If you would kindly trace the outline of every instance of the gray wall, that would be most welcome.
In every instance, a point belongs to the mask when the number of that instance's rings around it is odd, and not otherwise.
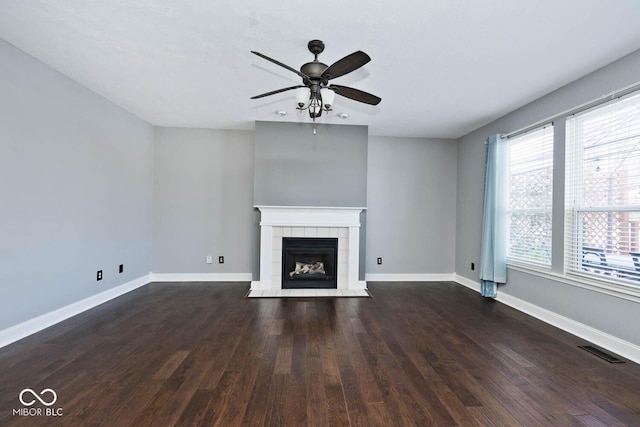
[[[478,263],[480,251],[485,149],[483,143],[487,136],[497,133],[508,133],[550,117],[621,88],[634,84],[639,80],[640,60],[640,50],[527,105],[492,123],[465,136],[458,141],[458,171],[456,235],[456,273],[478,283],[477,271],[470,271],[470,262]],[[640,324],[640,307],[636,303],[557,281],[509,269],[507,285],[500,288],[500,292],[508,294],[636,344],[640,346],[640,330],[636,325]],[[562,271],[562,221],[563,179],[564,158],[561,149],[564,145],[563,120],[556,120],[555,131],[557,148],[554,152],[554,203],[559,202],[554,206],[553,269],[556,273]]]
[[[366,274],[437,274],[454,273],[456,208],[456,171],[457,143],[453,140],[411,138],[373,137],[369,137],[367,234],[367,253]],[[376,265],[377,257],[383,257],[383,265]]]
[[[1,40],[0,42],[0,330],[38,316],[147,274],[150,266],[152,163],[152,127],[92,92]],[[101,268],[104,272],[104,280],[96,282],[96,272]],[[124,274],[118,274],[117,268],[122,262],[125,266]]]
[[[153,231],[153,253],[152,272],[157,273],[250,273],[257,262],[258,243],[257,222],[253,206],[253,191],[254,133],[250,131],[234,131],[198,129],[155,128]],[[205,264],[206,255],[214,256],[214,264]],[[225,264],[218,264],[217,256],[225,256]]]
[[[255,139],[254,205],[289,206],[320,206],[367,207],[367,126],[317,125],[317,135],[313,135],[309,124],[296,123],[256,122]]]

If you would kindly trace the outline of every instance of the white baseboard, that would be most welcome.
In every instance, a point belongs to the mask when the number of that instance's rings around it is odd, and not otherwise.
[[[583,339],[615,353],[636,363],[640,363],[640,347],[634,344],[581,323],[508,294],[499,291],[496,300],[515,309]],[[455,282],[480,292],[480,284],[456,274]]]
[[[150,273],[150,282],[252,282],[252,273],[170,273],[166,274]]]
[[[139,278],[84,299],[10,327],[0,331],[0,347],[3,347],[51,326],[120,296],[149,283],[149,274]]]
[[[368,282],[387,282],[391,281],[406,282],[425,282],[448,281],[454,281],[455,275],[453,274],[366,274],[364,279]]]
[[[464,277],[457,274],[456,273],[453,281],[454,281],[479,293],[481,292],[481,287],[480,283]]]

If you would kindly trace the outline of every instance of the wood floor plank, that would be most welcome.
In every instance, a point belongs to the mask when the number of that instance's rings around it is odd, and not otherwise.
[[[256,369],[256,377],[252,391],[249,396],[246,396],[247,400],[246,405],[242,414],[242,425],[264,425],[269,403],[269,392],[274,374],[276,356],[283,337],[276,335],[270,335],[267,341],[263,357],[256,359],[251,368]]]
[[[640,366],[634,363],[610,364],[576,347],[586,342],[497,302],[484,299],[471,290],[449,282],[429,283],[370,283],[371,298],[331,298],[245,299],[247,284],[209,283],[149,284],[0,350],[0,426],[193,426],[357,426],[424,425],[447,426],[640,426]],[[12,409],[22,407],[17,397],[24,388],[56,390],[63,414],[60,418],[15,416]]]
[[[307,368],[305,374],[305,398],[306,402],[305,406],[307,417],[307,426],[322,427],[328,425],[328,412],[329,404],[325,390],[326,382],[322,364],[322,360],[318,357],[310,357],[307,362]]]
[[[289,385],[286,390],[286,395],[283,400],[284,406],[284,426],[306,426],[310,424],[307,417],[307,403],[306,388],[302,385]]]
[[[368,425],[367,412],[364,398],[362,394],[362,386],[348,357],[339,357],[338,364],[340,371],[342,385],[341,390],[343,394],[342,399],[337,395],[337,391],[332,388],[330,401],[337,403],[341,401],[345,402],[349,420],[352,426],[364,426]]]
[[[266,411],[264,425],[276,427],[285,425],[285,420],[286,400],[289,382],[289,375],[276,374],[272,376],[269,389],[266,395],[264,396],[267,401]]]
[[[187,350],[181,350],[172,354],[169,358],[156,374],[154,375],[153,379],[161,380],[162,379],[166,379],[170,377],[189,354],[191,352]]]
[[[365,425],[363,419],[356,414],[353,420],[351,418],[348,409],[348,404],[345,398],[345,391],[341,385],[329,385],[325,387],[325,393],[327,400],[327,415],[328,423],[325,425],[336,426],[350,426]]]
[[[276,358],[273,375],[283,374],[291,374],[292,351],[292,347],[289,346],[279,347]]]
[[[213,391],[205,389],[199,389],[195,391],[177,420],[174,426],[186,426],[203,425],[207,413],[209,409],[209,406],[213,396]]]

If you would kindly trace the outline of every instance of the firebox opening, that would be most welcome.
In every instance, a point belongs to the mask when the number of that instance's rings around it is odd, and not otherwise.
[[[284,237],[282,248],[282,289],[299,288],[337,288],[337,267],[338,239],[334,238],[290,238]]]

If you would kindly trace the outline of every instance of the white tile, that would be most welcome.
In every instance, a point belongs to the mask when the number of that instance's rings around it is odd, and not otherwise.
[[[317,237],[324,237],[322,238],[331,237],[329,236],[330,232],[330,228],[326,227],[318,227],[317,230]]]
[[[349,245],[348,238],[347,238],[342,237],[338,238],[338,247],[340,251],[348,251],[349,249]]]
[[[292,237],[292,228],[290,227],[282,227],[282,236],[285,237]]]
[[[262,294],[263,297],[272,297],[279,296],[280,292],[279,291],[281,290],[277,289],[267,289],[269,290],[264,290]]]
[[[304,231],[304,227],[293,227],[292,230],[291,237],[303,237],[305,236]]]
[[[318,229],[315,227],[305,227],[304,230],[304,236],[307,237],[317,237],[318,235]]]
[[[339,250],[338,253],[338,263],[347,263],[348,261],[348,251]]]
[[[339,262],[338,265],[338,275],[340,276],[349,274],[348,273],[348,262]]]
[[[354,297],[361,296],[368,296],[368,293],[364,290],[352,289],[342,290],[344,296]]]
[[[338,228],[332,227],[330,228],[329,229],[329,237],[333,238],[337,238],[339,237],[339,233]]]
[[[282,250],[280,250],[276,249],[272,250],[272,262],[276,262],[282,258]]]
[[[308,289],[288,289],[289,293],[287,294],[292,297],[303,297],[308,296]]]
[[[274,237],[272,243],[272,249],[275,250],[282,250],[282,237]]]
[[[283,233],[283,228],[281,227],[273,227],[272,230],[272,234],[274,238],[278,237],[282,237]]]
[[[339,233],[338,237],[344,238],[348,237],[349,233],[349,229],[346,227],[342,227],[340,228],[339,229]]]
[[[332,289],[268,289],[266,290],[251,290],[248,297],[252,298],[267,297],[329,297],[370,297],[366,290]]]
[[[338,278],[338,288],[341,289],[347,289],[348,287],[348,275],[344,274],[346,275],[340,275]]]

